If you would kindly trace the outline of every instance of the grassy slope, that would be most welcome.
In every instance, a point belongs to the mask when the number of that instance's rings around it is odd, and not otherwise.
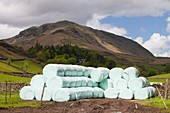
[[[19,70],[13,67],[12,67],[9,65],[2,62],[0,62],[0,71],[11,72],[23,72]]]
[[[157,75],[150,77],[149,78],[149,82],[160,82],[165,83],[166,77],[167,78],[170,78],[170,73],[168,74],[163,74]],[[165,78],[165,79],[158,79],[160,78]]]
[[[23,68],[25,64],[27,66],[27,70],[24,71],[35,74],[40,73],[42,73],[42,67],[38,64],[32,61],[28,60],[24,60],[22,61],[15,61],[11,62],[11,66],[12,65],[20,69],[25,70]]]
[[[9,75],[4,74],[0,73],[0,82],[8,81],[15,82],[29,82],[31,78],[22,77]]]

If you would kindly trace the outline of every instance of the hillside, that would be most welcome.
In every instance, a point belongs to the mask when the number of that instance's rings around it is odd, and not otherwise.
[[[42,66],[34,61],[33,59],[28,58],[26,53],[20,48],[12,46],[2,41],[0,41],[0,50],[1,48],[0,55],[0,78],[3,78],[6,76],[7,77],[7,78],[4,79],[9,80],[9,78],[10,80],[10,75],[15,75],[23,77],[23,76],[26,77],[30,77],[34,74],[41,73],[42,69]],[[16,78],[13,76],[11,76],[12,78]],[[8,75],[9,77],[8,77],[5,75]]]
[[[40,26],[34,26],[22,31],[17,35],[9,39],[3,40],[6,42],[10,44],[20,46],[24,48],[24,50],[26,50],[31,47],[38,43],[42,45],[55,45],[53,46],[67,44],[76,45],[80,47],[96,51],[101,54],[105,56],[110,56],[114,58],[118,58],[120,60],[124,59],[129,61],[132,62],[148,62],[153,60],[154,56],[147,50],[137,43],[129,39],[103,31],[94,29],[71,22],[67,21],[59,21],[61,22],[45,24]]]

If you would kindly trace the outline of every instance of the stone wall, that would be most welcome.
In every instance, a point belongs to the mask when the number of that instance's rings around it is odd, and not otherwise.
[[[11,91],[14,92],[18,92],[22,87],[30,85],[28,84],[30,83],[16,82],[8,82],[7,85],[7,90],[9,91],[11,85]],[[0,92],[5,92],[5,82],[0,82]]]

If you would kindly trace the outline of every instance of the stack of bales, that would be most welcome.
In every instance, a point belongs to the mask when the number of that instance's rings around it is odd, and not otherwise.
[[[87,67],[75,65],[54,64],[53,64],[47,64],[43,69],[43,75],[37,75],[33,76],[30,82],[30,86],[26,86],[21,89],[20,91],[20,95],[21,99],[26,100],[34,100],[32,99],[40,100],[41,98],[43,87],[45,83],[46,85],[44,89],[44,92],[42,100],[46,100],[47,101],[51,100],[56,101],[61,101],[76,100],[90,98],[103,98],[104,96],[104,90],[98,87],[98,83],[93,80],[94,79],[89,78],[91,73],[95,68],[91,67]]]
[[[143,77],[138,77],[139,73],[137,69],[133,67],[129,67],[124,70],[120,68],[114,68],[110,70],[108,68],[100,67],[96,68],[92,67],[87,67],[75,65],[53,64],[47,64],[43,69],[43,75],[37,75],[33,76],[30,82],[30,86],[26,86],[21,89],[20,92],[20,98],[24,100],[34,100],[32,99],[40,100],[42,95],[44,83],[45,85],[44,92],[42,100],[50,101],[51,100],[60,102],[61,101],[75,100],[91,98],[112,98],[133,99],[144,99],[149,98],[155,95],[156,94],[156,90],[152,87],[148,87],[148,85],[147,80]]]
[[[150,98],[156,95],[156,90],[155,88],[150,86],[148,88],[148,83],[147,79],[143,77],[139,77],[139,73],[137,69],[134,67],[129,67],[124,70],[120,68],[114,68],[110,70],[109,75],[110,79],[106,79],[108,80],[112,80],[113,85],[112,89],[111,87],[106,89],[104,93],[105,94],[105,98],[114,98],[131,99],[137,99],[141,100],[145,99]],[[110,86],[110,83],[108,82],[105,84],[109,83],[108,86]]]

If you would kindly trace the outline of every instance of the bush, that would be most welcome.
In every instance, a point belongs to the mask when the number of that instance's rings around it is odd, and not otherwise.
[[[157,75],[157,71],[153,70],[151,70],[150,72],[149,70],[148,76],[152,76]]]

